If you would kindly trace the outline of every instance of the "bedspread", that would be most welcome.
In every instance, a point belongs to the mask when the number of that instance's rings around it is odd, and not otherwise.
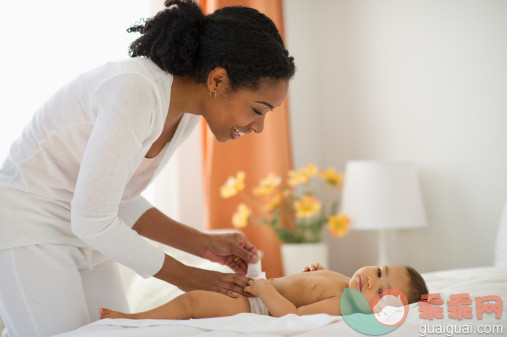
[[[109,336],[113,337],[134,336],[145,336],[149,337],[164,336],[292,336],[366,336],[352,328],[341,317],[324,314],[301,316],[291,314],[278,318],[248,313],[242,313],[234,316],[215,318],[184,320],[147,320],[107,319],[95,322],[70,332],[58,335],[58,337],[83,337],[92,336],[96,337]],[[458,320],[448,317],[447,301],[451,294],[468,293],[472,299],[478,296],[487,296],[491,295],[500,296],[504,303],[507,299],[507,272],[505,268],[486,267],[439,271],[423,274],[428,286],[430,293],[439,293],[444,301],[444,318],[431,320],[420,318],[418,303],[411,304],[406,318],[399,328],[389,333],[389,336],[423,336],[425,331],[428,336],[447,335],[427,333],[438,325],[447,332],[450,326],[461,325],[468,325],[472,331],[465,336],[485,336],[477,331],[478,326],[495,326],[502,329],[503,333],[489,334],[491,336],[502,336],[507,334],[507,308],[504,304],[500,320],[496,319],[493,314],[484,314],[482,319],[478,319],[474,302],[473,306],[473,318]]]

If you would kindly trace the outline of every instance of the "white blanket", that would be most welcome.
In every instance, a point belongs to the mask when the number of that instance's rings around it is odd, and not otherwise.
[[[234,316],[217,318],[185,320],[146,320],[106,319],[92,323],[71,332],[58,335],[60,337],[68,337],[72,336],[85,337],[89,336],[100,337],[141,336],[152,337],[193,336],[294,336],[338,336],[342,337],[353,336],[366,336],[353,329],[340,317],[323,314],[303,316],[291,314],[280,318],[276,318],[248,313],[243,313]],[[389,333],[389,337],[400,336],[421,336],[421,327],[435,325],[445,326],[454,325],[471,325],[476,329],[479,325],[486,326],[496,325],[503,327],[503,334],[489,334],[493,336],[502,336],[507,334],[507,269],[490,267],[464,269],[443,271],[423,274],[431,293],[440,293],[444,301],[444,319],[424,320],[419,317],[418,304],[414,303],[409,306],[409,312],[405,320],[399,328]],[[447,317],[447,302],[450,294],[469,293],[472,299],[478,296],[496,295],[501,297],[504,303],[501,319],[497,320],[491,315],[486,314],[482,320],[478,320],[473,304],[473,318],[466,320],[454,320]],[[477,332],[465,336],[485,336]],[[431,337],[438,334],[426,334]]]
[[[338,316],[333,316],[322,314],[307,316],[299,316],[292,314],[279,318],[248,313],[242,313],[234,316],[214,318],[195,319],[187,320],[140,320],[118,319],[106,319],[95,322],[69,333],[58,336],[101,336],[98,332],[102,330],[112,337],[111,331],[126,331],[120,336],[130,336],[127,331],[134,331],[133,335],[154,336],[158,336],[157,331],[174,336],[177,336],[184,331],[186,335],[198,336],[202,334],[209,336],[210,331],[216,332],[222,336],[229,335],[233,336],[240,335],[244,336],[246,332],[250,335],[258,334],[265,336],[269,335],[284,336],[289,336],[307,331],[309,331],[343,320]],[[152,331],[156,334],[147,334],[148,331]],[[140,334],[140,328],[144,328],[142,334]],[[136,329],[123,329],[127,327]]]

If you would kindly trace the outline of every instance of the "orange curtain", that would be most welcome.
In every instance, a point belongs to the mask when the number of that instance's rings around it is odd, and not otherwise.
[[[235,141],[231,140],[225,143],[217,143],[203,118],[202,124],[203,144],[203,169],[206,217],[206,228],[211,229],[232,228],[231,218],[241,200],[240,196],[226,199],[220,198],[219,187],[223,185],[229,176],[235,175],[239,171],[246,172],[245,190],[250,196],[253,187],[271,172],[275,173],[286,179],[288,170],[292,168],[292,162],[288,116],[288,104],[286,98],[282,105],[267,114],[263,133],[246,135]],[[279,277],[283,275],[280,253],[280,244],[273,230],[265,226],[250,223],[242,230],[250,241],[260,250],[264,252],[262,265],[268,277]],[[284,39],[282,0],[200,0],[200,5],[206,13],[211,13],[221,7],[238,5],[257,9],[271,19],[278,28],[280,34]]]

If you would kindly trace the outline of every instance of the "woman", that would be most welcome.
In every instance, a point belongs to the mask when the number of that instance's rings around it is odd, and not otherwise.
[[[165,2],[167,8],[141,25],[132,26],[129,31],[143,34],[130,46],[131,59],[112,62],[82,74],[60,89],[43,104],[12,146],[0,170],[0,314],[4,319],[10,336],[48,336],[74,329],[97,319],[99,305],[129,312],[128,306],[117,269],[117,261],[146,278],[153,276],[172,284],[185,291],[208,290],[236,297],[248,283],[245,273],[247,264],[258,260],[256,248],[241,234],[206,234],[172,220],[139,195],[158,173],[178,146],[190,134],[202,115],[218,142],[238,139],[243,133],[262,132],[265,114],[282,103],[295,67],[273,22],[255,9],[240,7],[226,7],[206,16],[192,1],[174,0]],[[228,274],[188,267],[149,244],[142,236],[229,266],[236,272]]]

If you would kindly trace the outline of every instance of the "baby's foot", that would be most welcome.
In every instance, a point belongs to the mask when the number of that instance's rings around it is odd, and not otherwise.
[[[133,315],[111,310],[106,308],[99,308],[100,318],[100,319],[111,318],[132,318]]]

